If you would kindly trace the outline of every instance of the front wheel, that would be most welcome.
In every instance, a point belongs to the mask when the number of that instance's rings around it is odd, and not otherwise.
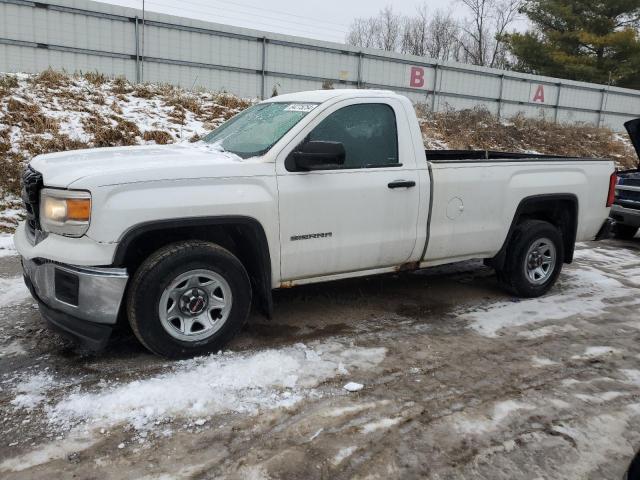
[[[171,358],[184,358],[218,351],[233,337],[246,321],[251,306],[251,287],[248,275],[241,262],[229,251],[215,244],[201,241],[186,241],[166,246],[154,253],[142,264],[133,277],[127,300],[127,312],[133,331],[142,344],[154,353]]]
[[[497,272],[501,283],[510,291],[520,297],[531,298],[543,295],[554,285],[560,273],[564,260],[564,252],[561,233],[555,226],[545,221],[533,220],[527,220],[518,225],[513,234],[507,250],[507,257],[503,268]]]

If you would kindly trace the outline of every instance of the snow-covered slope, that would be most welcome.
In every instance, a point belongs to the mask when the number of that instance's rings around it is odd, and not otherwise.
[[[161,144],[194,141],[252,103],[223,92],[187,91],[168,85],[156,85],[150,84],[134,85],[120,78],[110,79],[100,74],[70,75],[50,70],[37,75],[15,74],[0,75],[0,230],[12,230],[20,217],[19,180],[23,165],[37,154],[82,148],[126,145]]]

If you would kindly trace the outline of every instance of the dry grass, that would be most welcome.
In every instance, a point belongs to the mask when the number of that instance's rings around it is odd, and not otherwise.
[[[96,94],[91,95],[90,99],[92,104],[99,105],[105,105],[106,101],[105,96],[99,93],[94,93]]]
[[[214,102],[223,107],[234,110],[243,110],[247,108],[252,105],[252,102],[246,99],[240,98],[226,92],[221,92],[213,95]]]
[[[148,84],[141,84],[137,85],[133,91],[133,95],[137,97],[142,98],[148,99],[153,98],[157,95],[157,91],[152,85]]]
[[[87,72],[82,75],[85,79],[93,85],[97,87],[102,86],[110,80],[107,75],[97,72]]]
[[[0,95],[8,95],[12,90],[18,86],[18,81],[16,77],[12,75],[0,75]]]
[[[69,75],[63,71],[58,71],[51,68],[48,68],[32,78],[31,81],[34,86],[47,89],[57,89],[68,85],[70,81]]]
[[[14,97],[10,97],[6,104],[6,111],[3,123],[13,126],[18,126],[25,132],[29,133],[40,134],[58,129],[58,122],[54,119],[45,115],[39,106],[33,103],[20,100]]]
[[[184,125],[184,124],[186,120],[186,111],[182,106],[176,105],[173,109],[171,113],[169,114],[169,118],[174,122],[180,125]]]
[[[170,106],[183,109],[191,112],[197,115],[202,114],[201,102],[200,98],[190,94],[186,93],[174,93],[174,94],[165,99],[165,103]]]
[[[111,102],[110,108],[113,112],[119,115],[123,115],[123,111],[118,104],[119,103],[114,102],[112,104]]]
[[[3,128],[5,129],[0,129],[0,154],[4,154],[10,151],[12,147],[11,148],[10,136],[9,132],[10,132],[9,128]]]
[[[3,211],[8,209],[19,210],[22,208],[22,203],[19,197],[10,195],[10,196],[0,199],[0,233],[12,233],[17,226],[18,221],[25,217],[21,214],[17,217],[13,215],[2,215]],[[1,168],[0,172],[2,172]]]
[[[83,126],[86,132],[93,134],[94,138],[91,146],[100,147],[123,146],[135,145],[139,143],[138,138],[141,137],[141,132],[135,124],[118,116],[114,115],[110,119],[94,118],[83,120]],[[114,125],[108,120],[112,120],[116,123]]]
[[[19,197],[21,190],[21,178],[25,160],[22,156],[13,152],[9,152],[3,155],[3,160],[0,164],[0,189],[4,194],[8,193]]]
[[[56,132],[46,137],[34,137],[19,144],[20,150],[27,153],[32,157],[47,153],[82,149],[90,146],[89,144],[78,140],[71,139],[68,135]]]
[[[632,148],[627,144],[619,140],[616,134],[607,128],[600,128],[587,124],[558,124],[542,118],[527,118],[522,115],[517,115],[507,121],[501,121],[485,109],[477,108],[469,110],[429,113],[419,112],[423,115],[422,129],[426,144],[432,148],[434,144],[443,143],[451,149],[466,149],[499,150],[521,152],[537,152],[541,154],[583,157],[609,158],[615,160],[621,167],[631,167],[637,164],[638,160]]]
[[[131,85],[126,78],[122,76],[118,76],[113,80],[112,85],[112,92],[119,95],[123,95],[131,92],[133,89]]]
[[[162,144],[160,145],[168,144],[173,142],[172,136],[168,132],[160,130],[151,130],[145,132],[143,136],[143,140],[148,141],[153,141],[157,144]]]
[[[201,116],[198,118],[206,124],[212,124],[221,119],[226,120],[232,116],[235,115],[236,111],[230,110],[223,107],[219,105],[213,105],[203,109]]]

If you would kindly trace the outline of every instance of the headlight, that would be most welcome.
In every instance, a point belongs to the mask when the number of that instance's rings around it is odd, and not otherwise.
[[[41,191],[40,204],[40,222],[44,231],[72,237],[80,237],[88,230],[91,214],[91,196],[89,192],[81,191],[50,189],[46,188]]]

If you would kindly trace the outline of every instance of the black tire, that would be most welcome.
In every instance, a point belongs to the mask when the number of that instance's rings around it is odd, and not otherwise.
[[[615,238],[627,240],[633,239],[637,233],[640,227],[635,227],[628,225],[621,224],[617,223],[614,228],[613,233]]]
[[[147,258],[138,269],[132,279],[127,298],[127,311],[129,322],[135,335],[143,345],[153,353],[170,358],[185,358],[217,352],[225,346],[241,328],[247,320],[251,305],[252,291],[249,277],[243,265],[232,253],[216,244],[202,241],[185,241],[165,246]],[[183,341],[172,336],[161,323],[159,311],[160,300],[163,293],[175,279],[186,272],[203,268],[216,273],[224,278],[230,288],[233,300],[227,317],[221,328],[207,338],[195,341]]]
[[[564,251],[561,233],[557,228],[548,222],[537,220],[526,220],[517,226],[508,245],[505,263],[503,268],[497,271],[498,280],[509,292],[517,296],[527,298],[534,298],[544,295],[555,283],[561,271],[564,260]],[[549,239],[555,248],[555,261],[553,265],[553,270],[542,283],[534,283],[526,273],[526,267],[528,260],[527,255],[531,246],[542,239]]]

